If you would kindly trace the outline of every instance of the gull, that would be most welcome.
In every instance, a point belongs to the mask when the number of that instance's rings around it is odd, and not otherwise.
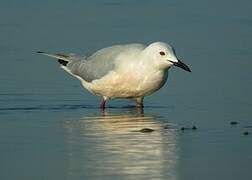
[[[121,98],[126,99],[135,99],[137,107],[143,107],[143,98],[153,93],[160,89],[166,82],[168,75],[168,70],[173,66],[180,67],[186,71],[191,72],[189,67],[177,58],[174,48],[169,44],[162,42],[155,42],[148,45],[140,44],[133,44],[115,45],[98,50],[88,57],[79,57],[73,54],[60,54],[62,53],[51,54],[44,52],[38,51],[38,53],[57,59],[61,67],[67,72],[81,81],[81,84],[90,92],[103,98],[100,104],[100,109],[104,110],[106,102],[111,99]]]

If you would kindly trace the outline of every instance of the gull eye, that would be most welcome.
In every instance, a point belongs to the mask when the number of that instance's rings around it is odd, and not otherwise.
[[[161,51],[158,53],[162,56],[166,55],[165,54],[165,52]]]

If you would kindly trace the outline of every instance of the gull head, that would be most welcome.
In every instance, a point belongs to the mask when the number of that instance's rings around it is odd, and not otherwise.
[[[181,68],[185,70],[186,71],[191,72],[190,68],[185,64],[177,58],[175,51],[173,47],[166,43],[160,42],[154,42],[145,48],[144,51],[143,51],[146,56],[153,61],[158,68],[163,69],[167,69],[173,66],[173,65]]]

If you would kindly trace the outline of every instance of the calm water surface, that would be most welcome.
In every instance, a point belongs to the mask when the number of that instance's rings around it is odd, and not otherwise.
[[[58,2],[42,1],[12,1],[2,0],[0,7],[0,175],[0,180],[25,179],[61,179],[169,179],[173,180],[186,179],[218,179],[222,180],[251,179],[252,155],[252,94],[252,53],[251,49],[252,23],[251,2],[244,0],[230,4],[228,0],[216,1],[201,0],[183,1],[151,1],[131,0],[126,2],[112,0],[96,1],[62,1]],[[177,68],[171,69],[167,84],[160,91],[145,99],[146,106],[143,110],[134,108],[134,102],[120,100],[110,101],[105,113],[98,110],[100,99],[83,90],[78,81],[61,70],[56,62],[50,59],[36,54],[38,50],[53,52],[70,52],[83,55],[108,45],[137,42],[148,43],[159,40],[167,42],[175,46],[178,56],[192,68],[192,74]],[[237,121],[237,125],[230,126],[230,121]],[[198,130],[192,130],[191,126],[196,126]],[[155,131],[143,132],[147,128]],[[244,132],[250,133],[247,137]],[[187,129],[182,131],[182,126]]]

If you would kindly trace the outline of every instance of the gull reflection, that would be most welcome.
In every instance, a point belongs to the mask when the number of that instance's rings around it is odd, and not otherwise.
[[[152,178],[165,178],[175,179],[175,169],[177,165],[177,134],[174,128],[164,128],[165,125],[167,127],[167,121],[155,115],[145,115],[141,109],[127,110],[112,110],[115,112],[103,112],[99,114],[93,114],[83,117],[78,120],[67,120],[64,125],[66,132],[66,136],[69,166],[68,169],[70,178],[74,177],[74,173],[83,173],[83,176],[99,178],[120,177],[126,175],[127,179]],[[155,131],[140,131],[143,129],[150,129]]]

